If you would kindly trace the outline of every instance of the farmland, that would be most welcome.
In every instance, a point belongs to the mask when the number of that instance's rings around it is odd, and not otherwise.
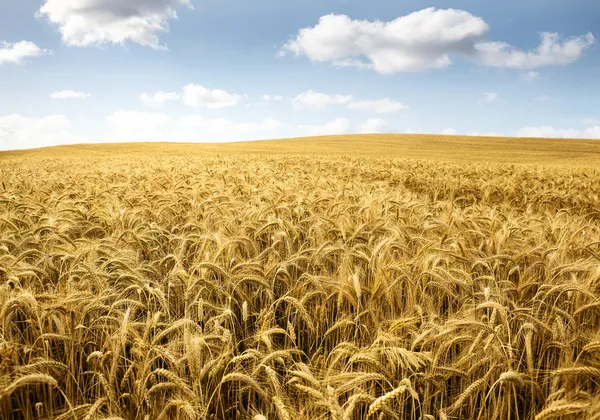
[[[600,141],[390,135],[331,137],[225,144],[126,144],[82,145],[0,153],[0,418],[53,419],[433,419],[600,419],[600,170]]]

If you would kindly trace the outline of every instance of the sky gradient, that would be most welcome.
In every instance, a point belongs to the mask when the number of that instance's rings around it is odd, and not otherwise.
[[[471,1],[365,1],[351,0],[291,1],[258,0],[251,2],[224,0],[26,0],[18,1],[0,0],[0,150],[17,149],[71,143],[129,141],[187,141],[206,142],[295,137],[307,135],[380,132],[600,138],[600,48],[600,3],[594,0],[540,0],[493,2]]]

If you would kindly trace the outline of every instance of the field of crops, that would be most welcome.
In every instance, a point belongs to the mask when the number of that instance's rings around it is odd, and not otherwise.
[[[397,154],[324,154],[160,153],[161,145],[147,146],[145,151],[111,153],[108,144],[102,153],[89,147],[75,154],[39,151],[0,154],[0,418],[5,419],[336,419],[589,419],[600,419],[600,172],[590,165],[510,164],[510,153],[498,162],[468,163],[442,159],[405,159]]]

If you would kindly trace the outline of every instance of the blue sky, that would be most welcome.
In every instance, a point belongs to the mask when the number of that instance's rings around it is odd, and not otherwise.
[[[600,138],[600,42],[600,3],[595,0],[443,1],[321,0],[317,1],[147,0],[0,0],[0,149],[26,148],[68,143],[123,141],[228,141],[348,133],[399,132]]]

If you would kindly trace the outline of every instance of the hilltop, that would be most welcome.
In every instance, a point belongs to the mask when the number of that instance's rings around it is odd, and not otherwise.
[[[375,134],[371,135],[345,135],[224,143],[120,143],[86,144],[59,146],[36,149],[0,152],[0,159],[27,158],[81,157],[136,154],[151,155],[159,155],[212,156],[220,154],[257,154],[268,155],[287,154],[318,155],[322,156],[333,155],[439,160],[475,163],[479,162],[502,163],[526,163],[575,166],[593,166],[600,165],[600,141],[575,139],[520,138],[402,134]]]

